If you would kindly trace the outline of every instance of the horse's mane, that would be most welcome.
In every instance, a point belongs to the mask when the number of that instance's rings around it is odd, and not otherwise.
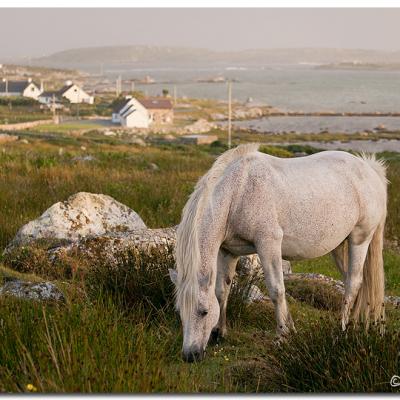
[[[254,143],[239,146],[220,155],[210,169],[197,183],[194,190],[185,206],[183,210],[181,222],[177,230],[177,236],[175,254],[178,275],[176,287],[176,305],[182,315],[189,316],[197,305],[198,297],[198,273],[201,267],[200,248],[198,238],[198,229],[199,221],[214,189],[219,179],[223,174],[228,165],[234,161],[250,153],[256,152],[259,148],[259,144]]]

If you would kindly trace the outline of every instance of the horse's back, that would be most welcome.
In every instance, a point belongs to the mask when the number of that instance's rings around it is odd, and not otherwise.
[[[340,244],[343,239],[347,237],[357,224],[364,224],[366,233],[369,228],[373,229],[379,222],[385,209],[384,187],[379,176],[365,161],[348,153],[330,151],[293,159],[281,159],[257,152],[247,156],[246,160],[238,161],[236,167],[246,171],[245,181],[236,197],[236,202],[232,216],[232,222],[244,235],[244,239],[252,241],[258,230],[266,230],[265,234],[273,234],[273,230],[280,229],[283,235],[282,249],[288,258],[312,258],[327,253]]]
[[[253,171],[257,174],[260,169],[267,171],[270,183],[273,183],[273,187],[295,195],[295,201],[304,196],[308,199],[313,197],[325,200],[331,196],[344,196],[348,198],[355,194],[360,202],[365,202],[369,203],[386,195],[386,183],[376,170],[367,162],[361,158],[346,152],[338,151],[325,151],[308,156],[288,159],[273,157],[258,152],[256,158],[260,164],[255,162]],[[294,198],[288,195],[290,201]]]

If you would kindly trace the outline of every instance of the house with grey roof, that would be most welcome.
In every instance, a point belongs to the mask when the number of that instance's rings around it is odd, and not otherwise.
[[[59,91],[44,91],[39,95],[37,100],[42,104],[52,109],[59,109],[63,108],[62,99],[59,93]]]
[[[22,96],[32,98],[37,100],[41,92],[41,91],[38,85],[30,79],[23,81],[15,81],[4,78],[3,80],[0,80],[0,96],[5,97],[18,96]]]

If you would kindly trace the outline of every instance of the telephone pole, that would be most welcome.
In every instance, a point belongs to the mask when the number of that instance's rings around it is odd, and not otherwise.
[[[121,74],[116,80],[116,95],[117,97],[121,94],[122,90],[122,79]]]
[[[232,83],[229,79],[228,84],[228,147],[230,150],[231,146],[231,131],[232,125],[231,127],[232,109],[232,104],[231,106],[232,98],[231,100],[232,94]]]
[[[8,80],[7,78],[3,78],[3,82],[5,82],[5,91],[7,95],[8,93]]]
[[[176,85],[174,85],[174,89],[173,93],[174,97],[174,106],[176,106],[177,100],[177,90]]]
[[[56,113],[55,104],[55,95],[53,92],[52,99],[52,105],[53,119],[53,123],[55,120]]]
[[[78,95],[77,110],[77,117],[79,121],[80,115],[80,104],[79,93],[78,91]]]

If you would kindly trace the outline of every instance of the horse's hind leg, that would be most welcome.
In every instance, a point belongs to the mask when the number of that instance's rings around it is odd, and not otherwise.
[[[342,313],[342,329],[345,330],[349,320],[350,314],[362,284],[363,278],[363,271],[368,249],[372,235],[367,239],[360,243],[355,243],[351,236],[349,239],[349,262],[348,269],[345,281],[345,292]]]
[[[341,272],[343,280],[345,280],[347,275],[348,267],[348,239],[345,239],[338,247],[333,250],[332,250],[331,254],[336,265],[340,272]]]
[[[281,246],[281,239],[264,240],[262,239],[256,243],[256,249],[261,261],[265,277],[266,284],[269,295],[275,307],[275,311],[277,324],[277,331],[278,337],[287,334],[292,330],[295,330],[294,327],[293,321],[288,309],[285,294],[285,290],[282,265]]]
[[[227,331],[226,324],[226,316],[227,302],[236,268],[237,264],[239,258],[234,256],[221,248],[218,254],[217,267],[216,294],[220,307],[220,317],[217,326],[212,329],[211,340],[216,340],[221,337],[225,336]]]

